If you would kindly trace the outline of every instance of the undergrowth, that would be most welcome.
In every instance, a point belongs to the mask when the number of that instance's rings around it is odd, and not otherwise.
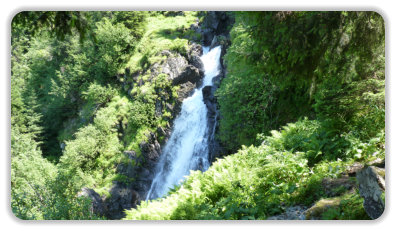
[[[346,154],[336,158],[318,158],[309,166],[313,153],[319,153],[321,149],[315,142],[323,142],[326,146],[332,144],[334,137],[325,137],[311,140],[308,138],[318,136],[322,131],[321,123],[314,120],[303,119],[295,123],[288,124],[280,132],[273,131],[271,136],[262,137],[265,141],[259,146],[244,147],[235,154],[217,160],[206,172],[192,171],[183,184],[171,191],[167,197],[142,203],[137,209],[128,210],[126,219],[148,219],[153,220],[182,219],[202,219],[206,220],[219,219],[265,219],[270,216],[283,212],[286,206],[301,205],[309,206],[326,195],[321,185],[322,178],[338,178],[354,161],[368,160],[379,157],[384,157],[384,148],[377,152],[368,151],[361,151],[359,159],[357,149],[360,145],[376,147],[385,140],[382,133],[375,138],[378,142],[356,144],[344,136],[349,147],[343,149]],[[350,212],[336,217],[340,219],[362,218],[362,204],[356,196],[345,196],[341,210]]]

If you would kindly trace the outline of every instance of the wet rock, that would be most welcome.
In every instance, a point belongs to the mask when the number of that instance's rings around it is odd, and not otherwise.
[[[385,187],[385,182],[382,176],[378,174],[378,170],[372,166],[368,166],[363,169],[357,173],[357,179],[359,186],[359,190],[360,194],[364,199],[364,208],[366,212],[372,219],[376,219],[382,215],[384,210],[385,206],[384,202],[381,196]]]
[[[215,47],[220,45],[218,38],[218,36],[214,36],[214,38],[212,40],[210,47],[211,49]]]
[[[199,56],[191,56],[189,60],[189,61],[192,65],[198,69],[200,76],[204,76],[204,65]]]
[[[221,82],[221,81],[223,78],[224,77],[223,74],[218,74],[220,75],[215,76],[212,80],[213,85],[217,88],[218,88]]]
[[[206,17],[205,15],[204,20],[202,26],[204,28],[202,31],[202,37],[204,46],[210,46],[215,36],[223,34],[224,35],[228,35],[229,33],[228,28],[229,30],[230,26],[234,23],[234,18],[230,17],[232,16],[226,13],[228,12],[222,11],[208,11]]]
[[[202,90],[203,96],[203,100],[207,107],[209,115],[208,113],[209,118],[210,117],[215,117],[216,109],[216,100],[214,94],[215,87],[209,86],[205,86]]]
[[[207,28],[203,30],[202,34],[203,42],[204,46],[210,46],[213,38],[214,36],[214,34],[212,30]]]
[[[203,94],[203,97],[204,101],[211,102],[215,102],[216,100],[214,96],[215,88],[214,86],[205,86],[205,88],[204,86],[202,90]]]

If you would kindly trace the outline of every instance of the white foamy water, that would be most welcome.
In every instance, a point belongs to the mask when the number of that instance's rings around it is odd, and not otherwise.
[[[212,78],[219,74],[220,66],[220,61],[221,47],[219,46],[209,50],[209,47],[203,47],[203,55],[200,57],[204,65],[205,74],[202,86],[194,91],[193,95],[187,98],[183,101],[180,115],[175,119],[172,133],[168,141],[162,151],[162,154],[156,167],[156,175],[153,180],[151,187],[147,195],[146,200],[153,199],[166,195],[168,191],[183,180],[185,176],[189,174],[190,170],[207,170],[210,164],[209,161],[208,139],[209,131],[207,117],[207,108],[203,101],[202,88],[206,86],[212,85]]]

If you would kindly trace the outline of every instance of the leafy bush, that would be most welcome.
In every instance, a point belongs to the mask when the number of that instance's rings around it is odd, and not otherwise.
[[[135,46],[137,41],[130,33],[130,31],[126,28],[124,24],[120,23],[112,24],[111,21],[105,18],[103,20],[97,23],[97,28],[95,32],[96,36],[96,41],[97,53],[94,55],[99,59],[95,66],[99,75],[104,75],[104,77],[111,77],[117,74],[120,68],[123,66],[130,56],[131,52]]]

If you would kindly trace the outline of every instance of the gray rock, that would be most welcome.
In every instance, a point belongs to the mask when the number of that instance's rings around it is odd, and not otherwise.
[[[125,163],[122,163],[118,164],[116,169],[117,173],[124,175],[130,178],[135,178],[137,173],[136,170],[137,170],[135,165]]]
[[[198,57],[202,55],[203,54],[203,50],[201,45],[196,43],[192,43],[194,44],[191,44],[189,52],[190,57],[191,56],[198,56]]]
[[[162,136],[166,136],[167,133],[165,131],[162,127],[158,127],[156,130],[159,135]]]
[[[202,27],[204,28],[202,31],[202,37],[204,46],[210,46],[214,38],[214,36],[224,34],[222,35],[226,35],[229,33],[228,29],[234,22],[234,18],[231,18],[226,12],[222,11],[208,11],[207,14],[204,19]]]
[[[167,74],[171,80],[175,78],[182,73],[188,64],[187,60],[183,57],[181,55],[177,54],[177,55],[168,57],[164,63],[161,68],[162,71],[160,72]]]
[[[175,85],[179,85],[188,82],[195,84],[197,83],[202,79],[203,75],[200,74],[199,69],[195,67],[192,65],[187,65],[182,72],[178,75],[172,78],[172,84]]]
[[[364,208],[367,213],[372,219],[376,219],[382,215],[385,207],[385,205],[381,197],[383,191],[380,185],[385,186],[384,180],[377,172],[376,168],[372,166],[368,166],[363,169],[357,173],[357,179],[359,186],[359,190],[360,194],[364,199]]]
[[[155,106],[155,114],[157,117],[161,117],[162,115],[163,105],[162,101],[163,102],[162,100],[158,99],[156,99]]]
[[[140,197],[138,193],[129,186],[123,184],[116,182],[118,183],[115,183],[110,191],[111,196],[105,200],[105,202],[107,206],[106,214],[108,218],[113,219],[120,219],[124,217],[125,216],[124,211],[125,210],[133,208],[136,208],[136,206],[139,202],[140,201]]]
[[[203,43],[204,46],[210,46],[211,43],[214,36],[214,33],[212,29],[205,28],[202,33]]]
[[[148,140],[146,141],[142,141],[139,145],[141,152],[145,159],[146,160],[153,162],[157,162],[161,152],[161,148],[159,142],[158,144],[157,138],[155,134],[151,132],[151,133],[147,135]]]
[[[186,83],[180,85],[180,87],[177,93],[178,93],[178,100],[179,104],[175,105],[175,107],[174,108],[176,113],[179,113],[181,104],[184,99],[190,96],[192,92],[195,89],[196,85],[190,82],[186,82]]]
[[[127,151],[129,150],[123,152],[123,154],[127,156],[129,159],[133,160],[137,158],[137,155],[135,151]]]
[[[267,220],[305,220],[305,215],[306,207],[302,206],[292,206],[294,207],[290,207],[286,208],[285,212],[281,214],[273,216],[267,218]]]
[[[202,90],[203,96],[203,100],[206,105],[208,110],[209,110],[209,117],[214,117],[214,115],[216,112],[216,101],[214,95],[214,87],[210,86],[205,86]]]
[[[191,56],[189,60],[191,64],[199,70],[199,72],[200,76],[204,76],[204,65],[202,61],[199,56]]]
[[[87,188],[83,188],[81,192],[78,193],[78,197],[80,197],[84,196],[90,198],[92,201],[92,205],[91,210],[92,212],[101,216],[104,216],[106,212],[105,209],[106,206],[105,205],[102,199],[98,193],[97,193],[92,189]]]
[[[220,45],[218,38],[218,36],[214,36],[214,38],[212,40],[210,47],[211,49],[215,47]]]

